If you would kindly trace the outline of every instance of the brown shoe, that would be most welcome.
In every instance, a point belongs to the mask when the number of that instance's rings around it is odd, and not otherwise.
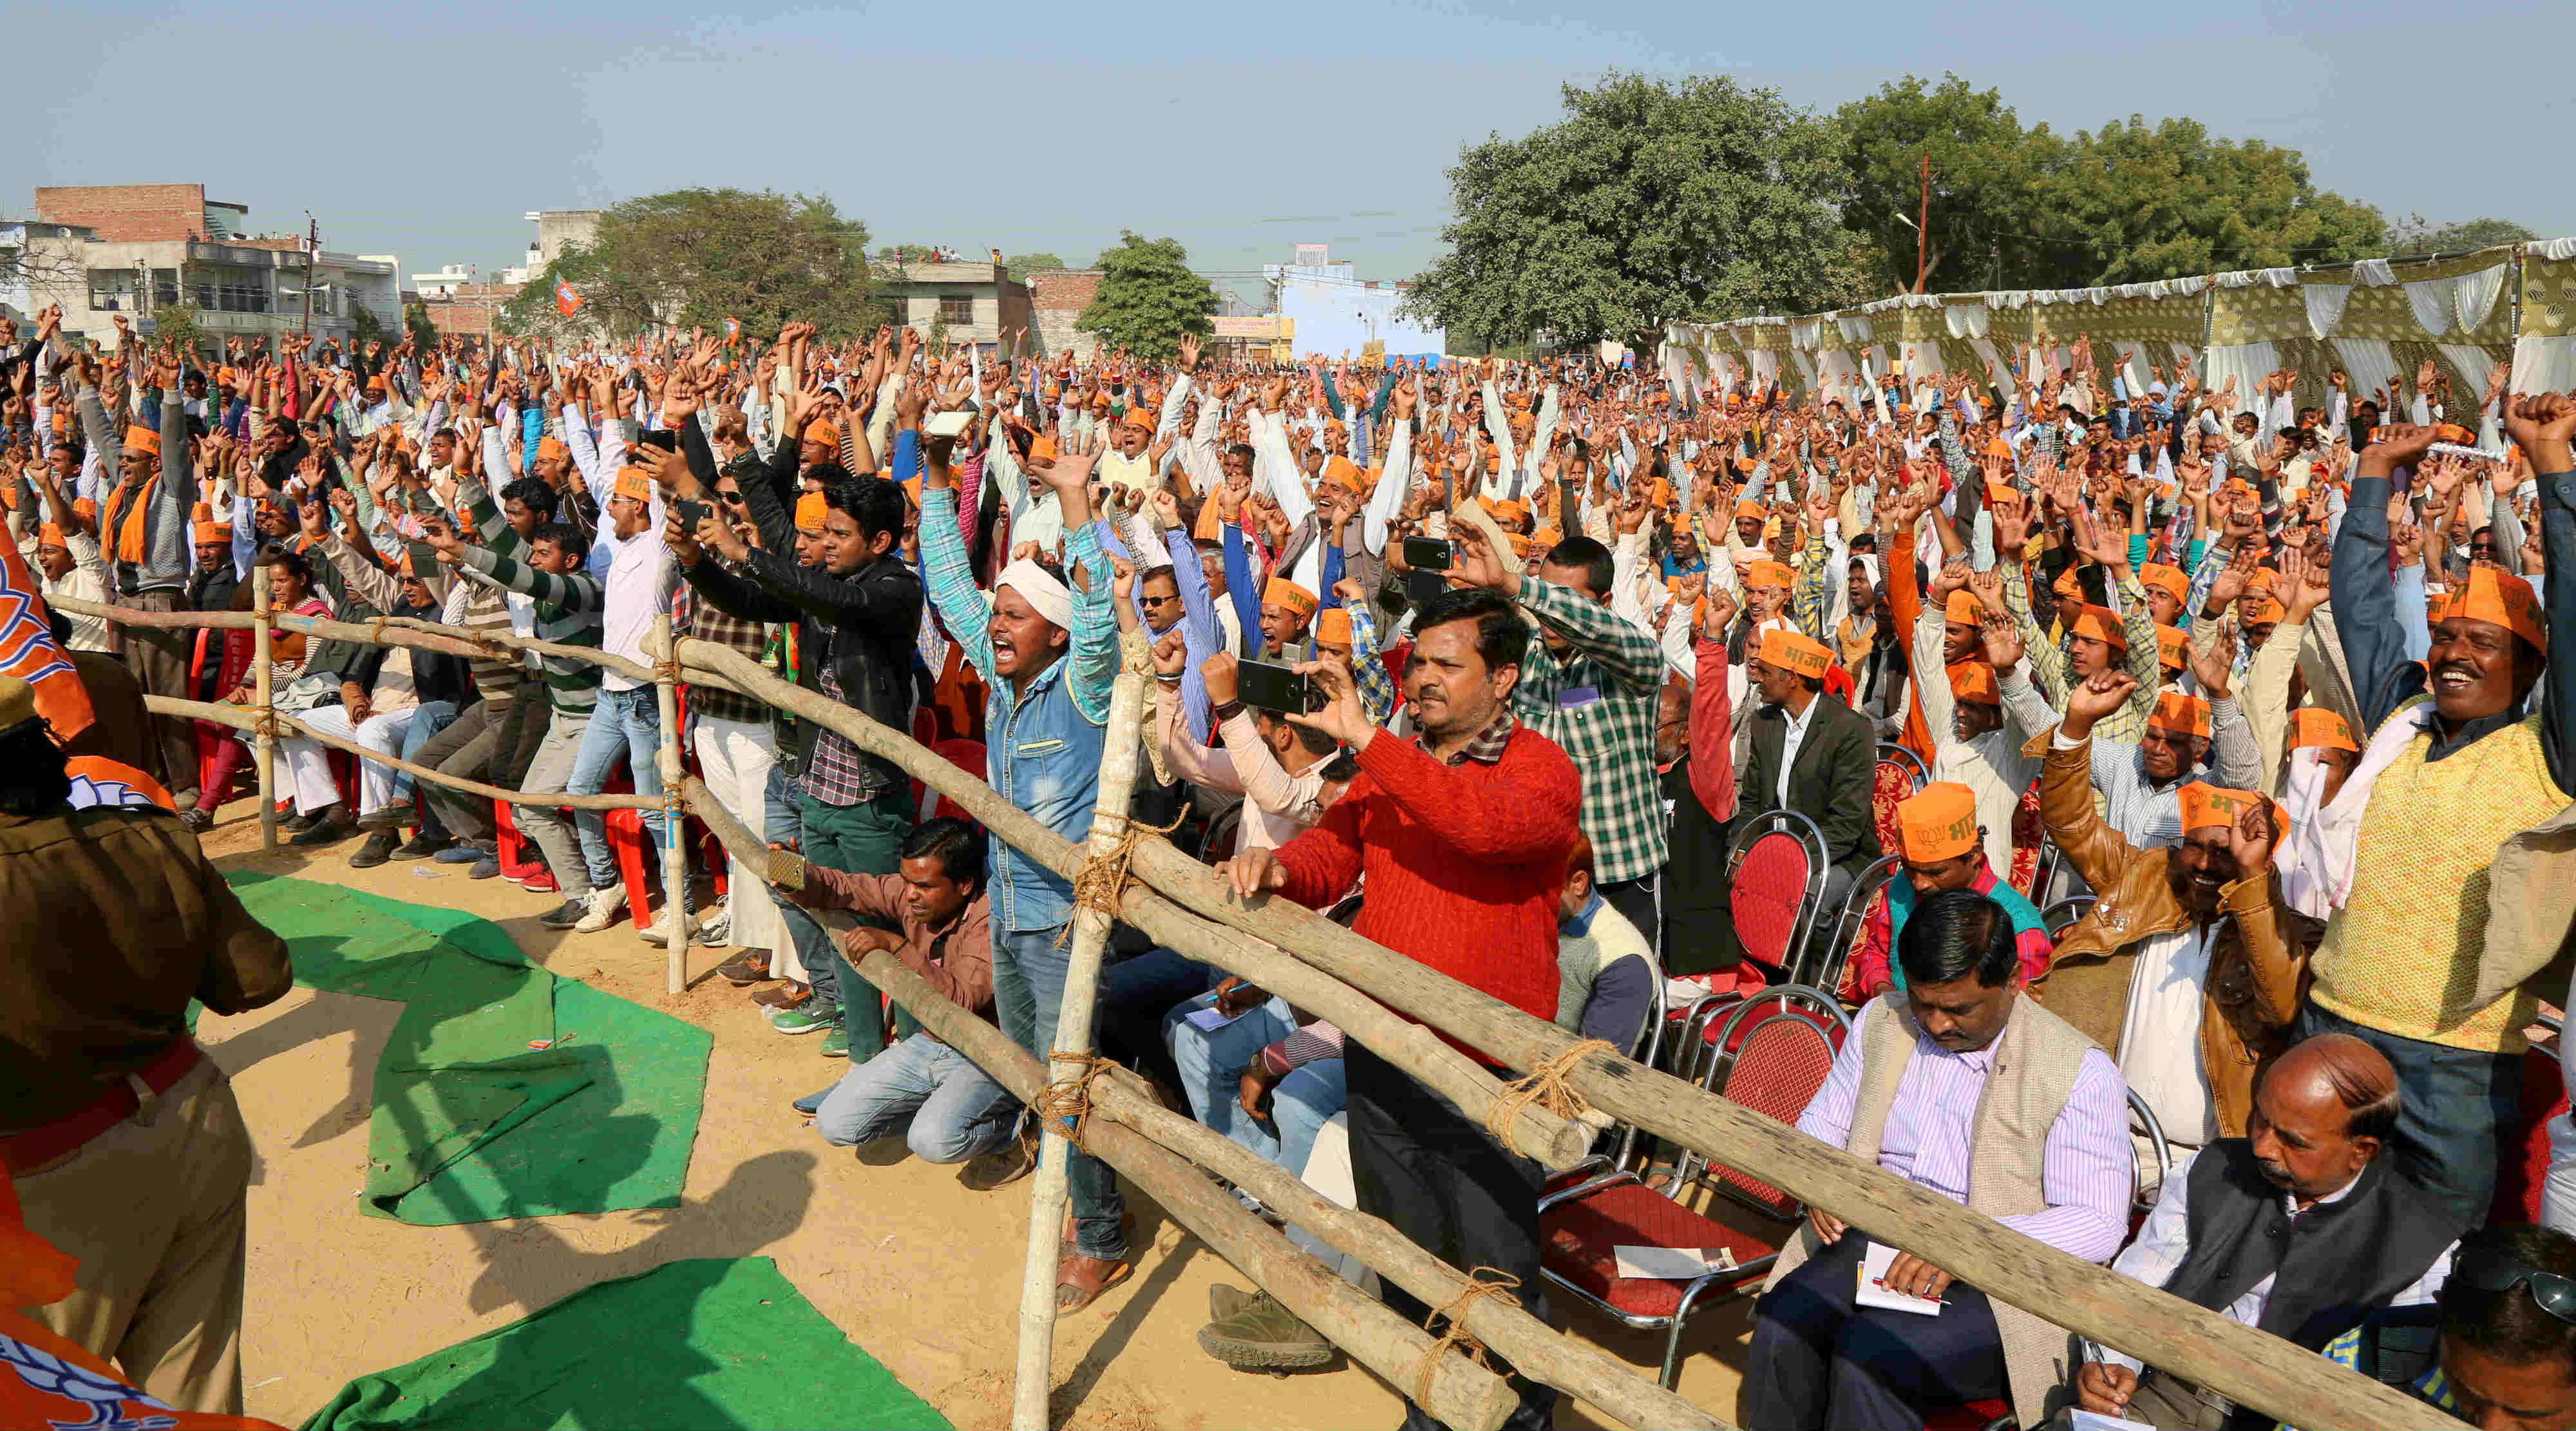
[[[811,985],[790,981],[760,991],[752,996],[755,1004],[772,1009],[798,1008],[812,997]]]
[[[769,981],[772,977],[768,950],[748,949],[718,967],[715,973],[738,988]]]

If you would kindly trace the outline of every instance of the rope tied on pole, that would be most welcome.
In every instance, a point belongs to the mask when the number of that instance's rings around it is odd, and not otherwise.
[[[1033,1126],[1054,1122],[1067,1125],[1066,1137],[1077,1147],[1089,1151],[1086,1135],[1092,1113],[1090,1084],[1117,1065],[1112,1059],[1091,1053],[1076,1053],[1060,1049],[1049,1052],[1050,1061],[1078,1064],[1080,1070],[1072,1076],[1047,1083],[1032,1102]]]
[[[1524,1108],[1534,1107],[1571,1122],[1590,1110],[1582,1096],[1565,1082],[1574,1065],[1596,1051],[1617,1056],[1616,1046],[1605,1040],[1587,1038],[1536,1065],[1526,1077],[1506,1085],[1488,1108],[1485,1121],[1487,1130],[1507,1148],[1511,1146],[1510,1130]]]
[[[1106,920],[1115,921],[1119,916],[1120,899],[1130,878],[1129,865],[1137,846],[1147,838],[1159,838],[1177,829],[1188,813],[1186,808],[1169,823],[1158,827],[1129,819],[1107,850],[1086,860],[1073,879],[1073,902],[1077,911],[1088,910]],[[1069,919],[1060,927],[1055,947],[1063,948],[1070,937],[1074,923]]]
[[[1434,1321],[1446,1321],[1435,1343],[1421,1361],[1412,1398],[1417,1405],[1429,1401],[1433,1378],[1445,1354],[1455,1346],[1481,1369],[1494,1370],[1483,1341],[1463,1329],[1463,1318],[1469,1306],[1482,1299],[1518,1306],[1519,1278],[1489,1266],[1476,1267],[1453,1300],[1425,1316],[1424,1331],[1432,1330]]]

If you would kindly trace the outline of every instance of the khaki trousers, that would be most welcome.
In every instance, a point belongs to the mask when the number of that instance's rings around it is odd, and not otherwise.
[[[208,1058],[158,1099],[156,1107],[109,1129],[57,1166],[15,1180],[28,1227],[80,1261],[75,1292],[32,1313],[49,1328],[119,1366],[133,1383],[176,1410],[238,1415],[242,1404],[239,1348],[245,1280],[247,1187],[253,1151],[230,1084]]]

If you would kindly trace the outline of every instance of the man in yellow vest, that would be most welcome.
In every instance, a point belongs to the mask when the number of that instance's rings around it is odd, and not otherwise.
[[[2406,658],[2388,557],[2388,505],[2397,471],[2418,465],[2435,436],[2433,427],[2392,426],[2360,456],[2332,564],[2332,608],[2368,736],[2358,768],[2323,811],[2311,852],[2331,906],[2297,1035],[2349,1032],[2376,1046],[2397,1070],[2405,1100],[2395,1135],[2400,1168],[2474,1223],[2483,1219],[2494,1188],[2500,1145],[2518,1115],[2524,1035],[2537,1006],[2529,981],[2555,954],[2576,912],[2576,896],[2559,892],[2569,872],[2535,828],[2560,824],[2576,782],[2576,662],[2548,662],[2549,626],[2576,611],[2576,490],[2570,487],[2576,401],[2554,395],[2520,400],[2509,425],[2539,476],[2547,567],[2546,611],[2527,581],[2481,561],[2428,611],[2432,642],[2424,665]],[[2551,686],[2534,714],[2527,703],[2545,675]]]

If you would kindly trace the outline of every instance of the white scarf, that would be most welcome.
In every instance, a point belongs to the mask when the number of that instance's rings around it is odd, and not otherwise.
[[[2325,918],[2331,910],[2347,907],[2353,886],[2359,834],[2376,779],[2399,758],[2416,736],[2430,730],[2438,712],[2429,698],[2390,715],[2365,747],[2359,763],[2334,800],[2313,818],[2294,820],[2292,840],[2297,853],[2290,893],[2294,905],[2312,917]],[[2293,795],[2297,793],[2298,776],[2294,752]],[[2311,762],[2318,771],[2318,789],[2322,790],[2322,768]]]

